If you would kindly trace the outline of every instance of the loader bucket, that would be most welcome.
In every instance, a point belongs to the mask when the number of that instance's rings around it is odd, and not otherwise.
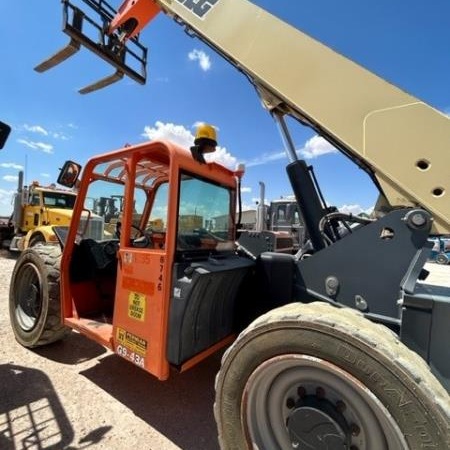
[[[120,29],[112,33],[109,32],[110,24],[117,12],[104,0],[80,0],[91,8],[99,20],[95,21],[83,11],[68,0],[62,0],[63,6],[63,32],[69,36],[70,40],[68,44],[49,58],[34,67],[37,72],[44,72],[63,62],[79,51],[82,46],[95,53],[115,68],[115,72],[82,88],[78,91],[83,94],[89,93],[105,87],[120,80],[126,75],[141,84],[145,84],[146,78],[147,48],[140,44],[138,36],[126,40],[122,39]]]

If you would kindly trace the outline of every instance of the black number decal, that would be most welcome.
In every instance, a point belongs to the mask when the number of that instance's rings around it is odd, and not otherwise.
[[[193,12],[196,15],[201,18],[220,0],[178,0],[178,2],[183,4],[186,8]]]

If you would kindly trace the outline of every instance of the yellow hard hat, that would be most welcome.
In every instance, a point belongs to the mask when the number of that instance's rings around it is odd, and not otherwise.
[[[204,124],[200,124],[197,128],[195,138],[196,143],[198,139],[207,139],[214,142],[214,145],[217,145],[217,141],[216,130],[212,125]]]

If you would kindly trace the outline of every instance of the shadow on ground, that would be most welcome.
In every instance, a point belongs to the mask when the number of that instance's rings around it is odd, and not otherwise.
[[[49,378],[40,370],[9,364],[2,364],[0,368],[0,429],[0,449],[5,450],[39,449],[54,450],[82,450],[100,442],[112,427],[108,426],[103,426],[93,430],[80,440],[79,446],[73,446],[74,432],[72,426]]]
[[[182,374],[173,372],[168,381],[161,381],[115,355],[110,355],[104,358],[95,366],[80,373],[86,377],[130,409],[140,418],[164,435],[175,444],[185,450],[215,450],[219,448],[215,423],[213,414],[214,392],[214,381],[220,365],[220,354],[211,357],[192,369]]]
[[[80,373],[129,409],[137,416],[165,436],[172,442],[184,450],[218,450],[217,433],[213,412],[215,376],[219,369],[221,353],[212,356],[195,367],[181,374],[173,370],[168,381],[160,381],[151,375],[114,354],[109,353],[103,346],[76,332],[71,332],[65,339],[47,346],[33,349],[35,353],[43,357],[62,364],[74,365],[101,357],[98,363],[88,369],[80,371]],[[88,435],[86,439],[92,441],[96,437]],[[10,450],[0,444],[0,449]]]
[[[107,351],[104,347],[83,335],[79,334],[78,332],[72,331],[67,337],[62,340],[49,345],[32,349],[36,354],[56,362],[69,365],[74,365],[94,359],[106,353]]]

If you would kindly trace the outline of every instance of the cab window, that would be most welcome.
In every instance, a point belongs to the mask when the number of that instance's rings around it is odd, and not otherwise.
[[[30,205],[33,206],[40,206],[40,195],[38,194],[33,194],[31,198]]]
[[[180,185],[180,196],[178,214],[177,248],[179,251],[204,249],[209,250],[223,250],[233,248],[233,223],[231,211],[231,194],[229,189],[188,175],[182,175]]]

